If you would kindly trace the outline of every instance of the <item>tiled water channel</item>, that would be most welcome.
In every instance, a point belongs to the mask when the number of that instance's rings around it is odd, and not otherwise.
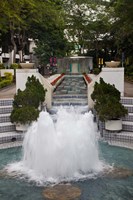
[[[52,105],[55,106],[61,106],[59,105],[68,106],[72,105],[74,106],[78,105],[79,106],[83,106],[87,105],[87,86],[83,78],[83,76],[77,75],[79,76],[71,75],[70,76],[66,76],[60,84],[56,89],[53,94],[53,100]]]

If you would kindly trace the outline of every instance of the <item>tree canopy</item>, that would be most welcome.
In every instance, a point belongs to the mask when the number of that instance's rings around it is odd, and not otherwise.
[[[79,55],[93,55],[96,59],[100,56],[105,58],[105,60],[117,59],[121,59],[121,54],[124,50],[126,56],[132,56],[133,50],[133,17],[132,13],[133,7],[133,0],[68,0],[48,0],[50,1],[42,0],[0,0],[0,45],[2,48],[3,52],[14,50],[14,63],[15,61],[15,54],[17,51],[22,53],[25,49],[28,43],[28,38],[33,38],[36,42],[37,47],[35,51],[41,63],[45,63],[48,62],[50,56],[60,57],[69,55],[71,52],[75,52]]]

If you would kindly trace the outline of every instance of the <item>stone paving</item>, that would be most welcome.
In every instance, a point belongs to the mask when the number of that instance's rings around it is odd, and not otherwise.
[[[71,106],[69,105],[78,106],[86,106],[88,104],[87,99],[87,86],[84,80],[82,75],[80,76],[70,75],[72,76],[66,76],[64,79],[56,89],[53,94],[53,98],[52,105],[55,106],[59,106],[63,105],[64,106]]]
[[[65,94],[72,95],[70,94],[74,95],[77,94],[75,95],[86,94],[87,92],[87,87],[83,78],[84,77],[78,77],[72,76],[70,77],[65,77],[64,79],[54,92],[54,96],[55,94],[58,95],[58,94],[61,95]]]

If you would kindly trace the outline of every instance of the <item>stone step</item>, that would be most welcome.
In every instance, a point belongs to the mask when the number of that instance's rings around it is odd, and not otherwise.
[[[71,94],[63,94],[65,95],[61,94],[54,94],[53,97],[53,99],[57,99],[66,98],[72,98],[83,99],[87,98],[87,94],[75,94],[77,95]]]
[[[84,106],[78,106],[80,105],[77,106],[72,106],[72,107],[68,105],[66,105],[62,107],[65,108],[67,110],[73,109],[73,107],[80,113],[84,113],[83,114],[89,111],[88,105]],[[56,117],[56,115],[59,109],[61,109],[62,106],[52,106],[52,108],[47,111],[51,114],[51,115],[54,120],[56,120],[57,115]]]
[[[14,141],[12,142],[4,143],[0,144],[0,149],[5,149],[17,147],[21,147],[23,142],[21,141]]]
[[[104,139],[107,141],[121,141],[126,142],[133,143],[133,132],[132,131],[128,131],[114,132],[112,133],[108,132],[104,131],[106,132],[103,132]]]
[[[123,104],[124,106],[128,111],[128,113],[133,113],[133,105],[125,104]]]
[[[55,106],[72,106],[70,105],[75,106],[84,106],[88,104],[87,102],[82,102],[84,101],[76,102],[78,101],[74,102],[76,101],[72,102],[67,102],[69,101],[63,102],[64,101],[60,102],[56,101],[58,102],[53,102],[52,105]]]
[[[133,123],[133,113],[128,113],[128,115],[127,115],[121,119],[124,121],[132,121]]]
[[[125,131],[121,131],[120,133],[115,133],[108,135],[110,136],[105,135],[107,136],[103,136],[107,139],[106,140],[110,146],[111,145],[116,146],[123,147],[131,149],[133,149],[133,132]]]
[[[10,113],[5,113],[7,114],[0,114],[0,123],[9,122],[10,122]]]
[[[131,97],[121,97],[121,103],[124,104],[133,105],[133,98]]]
[[[9,132],[16,131],[16,126],[10,122],[5,122],[7,123],[0,123],[0,134],[4,132]]]
[[[83,98],[62,98],[60,99],[54,99],[53,103],[63,102],[62,103],[64,102],[69,103],[75,103],[73,102],[78,103],[87,103],[87,98],[81,99]]]
[[[131,121],[122,121],[122,130],[125,131],[129,131],[133,132],[133,122]]]
[[[108,141],[108,144],[112,146],[123,147],[121,148],[125,147],[123,148],[133,149],[133,143],[126,142],[120,141]]]
[[[15,131],[13,132],[8,132],[0,133],[0,144],[5,143],[17,141],[22,141],[24,137],[25,136],[21,133]]]
[[[87,93],[86,89],[83,93],[83,91],[81,92],[77,91],[79,92],[73,91],[67,91],[61,90],[63,91],[58,92],[60,91],[57,91],[53,94],[54,96],[59,95],[66,95],[70,96],[75,95],[81,95],[79,94],[83,95],[86,95]]]
[[[75,77],[78,78],[83,77],[83,75],[78,73],[79,74],[75,74],[74,73],[66,75],[65,74],[65,78]]]
[[[0,106],[11,106],[13,103],[13,99],[0,99]]]
[[[12,105],[7,105],[9,106],[0,106],[0,114],[12,113],[11,112],[13,108]]]

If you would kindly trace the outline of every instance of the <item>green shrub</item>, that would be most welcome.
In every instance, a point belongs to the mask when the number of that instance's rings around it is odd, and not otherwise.
[[[46,89],[45,91],[43,86],[35,76],[30,76],[32,77],[28,77],[26,85],[27,90],[29,91],[30,90],[34,93],[36,94],[36,98],[38,99],[38,102],[44,102],[45,98]]]
[[[20,65],[16,63],[12,63],[14,64],[11,64],[10,68],[12,69],[16,69],[20,68]]]
[[[94,68],[93,71],[94,74],[97,75],[101,72],[100,68]]]
[[[43,86],[35,76],[31,76],[33,77],[28,77],[26,84],[26,88],[24,91],[18,90],[16,96],[15,94],[13,104],[13,108],[10,118],[11,116],[11,120],[14,124],[14,122],[22,124],[26,124],[26,123],[30,124],[33,121],[37,120],[38,116],[39,116],[39,112],[38,108],[41,102],[44,102],[46,90],[44,90]]]
[[[0,88],[2,88],[11,84],[11,81],[9,80],[7,80],[3,79],[5,80],[0,81]]]
[[[4,73],[5,77],[6,80],[10,80],[12,82],[13,81],[13,77],[12,73],[8,72],[6,72]]]
[[[7,72],[3,73],[5,74],[5,77],[2,79],[1,77],[0,82],[0,88],[6,87],[7,86],[11,84],[13,80],[13,78],[12,73]]]
[[[131,76],[133,76],[133,65],[129,66],[127,66],[125,71],[126,75]]]
[[[20,123],[21,121],[21,124],[29,124],[33,121],[37,120],[37,119],[39,115],[39,111],[36,109],[34,108],[36,107],[28,106],[24,106],[19,108],[14,108],[11,114],[10,119],[11,117],[11,122],[14,123]]]
[[[126,110],[122,104],[121,105],[120,98],[120,93],[113,85],[105,83],[103,79],[101,77],[99,83],[96,82],[94,86],[94,90],[92,94],[91,93],[91,97],[95,103],[94,107],[98,115],[100,120],[103,121],[109,120],[112,119],[117,119],[123,117],[127,114],[127,108]]]
[[[5,69],[4,64],[2,63],[0,63],[0,69]]]

